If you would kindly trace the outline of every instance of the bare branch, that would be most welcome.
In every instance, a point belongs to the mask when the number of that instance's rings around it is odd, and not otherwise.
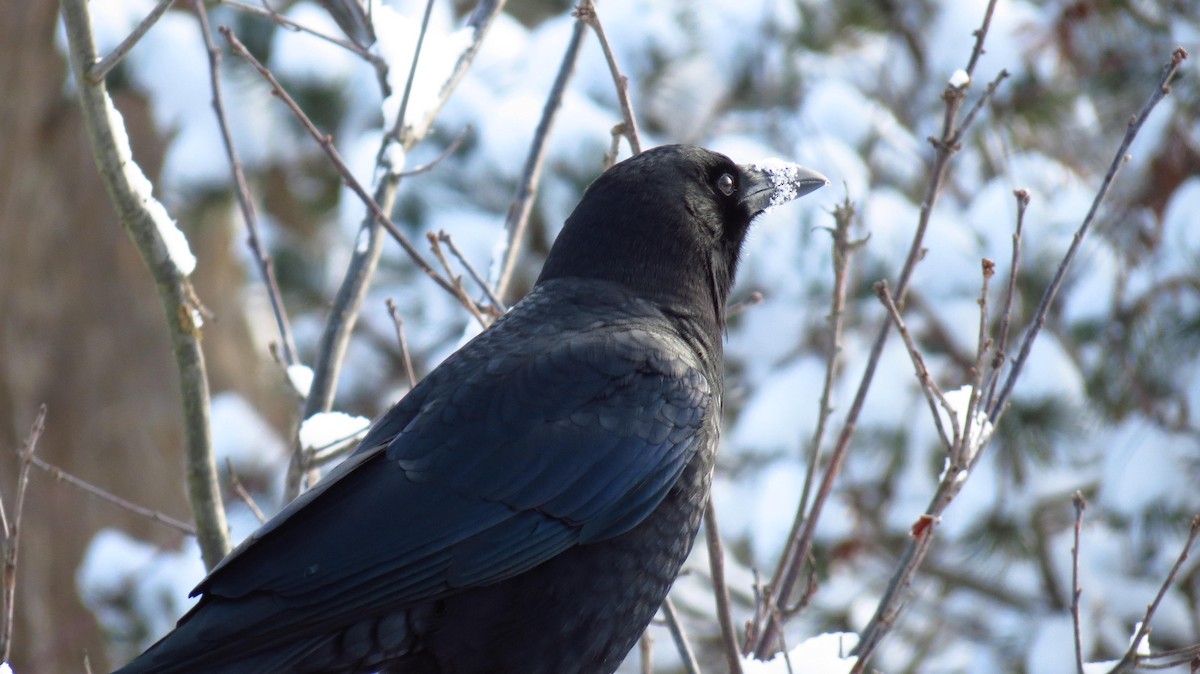
[[[386,301],[389,314],[393,320],[397,335],[397,339],[401,350],[401,354],[410,388],[415,387],[417,382],[406,338],[403,327],[403,319],[399,316],[395,302],[389,297]]]
[[[981,263],[982,281],[979,299],[980,313],[976,356],[972,366],[972,381],[965,418],[967,420],[961,434],[951,452],[951,460],[960,465],[968,465],[973,461],[976,452],[972,445],[971,431],[975,425],[976,412],[980,399],[985,366],[984,362],[991,345],[989,338],[987,300],[990,281],[995,272],[995,265],[992,260],[984,258]],[[987,440],[985,436],[974,440],[981,445]]]
[[[231,458],[226,457],[227,471],[230,481],[232,487],[236,496],[245,503],[261,524],[266,522],[268,518],[260,508],[239,479],[234,469]]]
[[[10,662],[15,603],[16,581],[20,534],[24,506],[29,479],[29,470],[33,461],[38,441],[45,429],[46,405],[41,404],[29,432],[19,452],[19,464],[13,518],[9,522],[3,511],[3,505],[0,501],[0,524],[4,525],[1,533],[3,544],[3,603],[0,615],[0,663]]]
[[[356,179],[335,147],[332,136],[322,133],[266,67],[254,57],[228,27],[220,27],[220,31],[235,53],[251,64],[272,87],[272,93],[282,100],[326,153],[347,185],[367,206],[374,220],[384,227],[401,246],[417,266],[439,285],[453,295],[457,295],[451,283],[439,275],[405,235],[391,220],[387,213]]]
[[[457,247],[450,234],[442,230],[437,233],[437,240],[447,246],[451,253],[455,257],[475,283],[479,286],[487,298],[492,308],[493,317],[497,317],[503,314],[507,309],[486,281]]]
[[[411,60],[409,73],[406,79],[398,114],[390,133],[393,139],[399,140],[404,132],[407,110],[414,81],[425,38],[426,38],[434,0],[427,0],[413,55]]]
[[[280,339],[281,357],[286,367],[298,363],[296,346],[275,274],[272,259],[263,248],[259,234],[257,216],[241,162],[230,129],[223,99],[220,75],[221,53],[213,39],[206,9],[203,0],[195,0],[194,5],[209,57],[211,87],[213,94],[212,103],[231,168],[236,197],[247,228],[247,242],[267,291]]]
[[[557,113],[561,106],[563,94],[574,71],[585,33],[586,23],[582,18],[577,18],[557,75],[543,108],[542,115],[537,125],[514,200],[506,216],[505,229],[508,235],[500,271],[495,281],[496,295],[502,299],[508,291],[532,208],[533,202],[539,187],[547,140]]]
[[[460,55],[451,73],[440,87],[436,103],[425,112],[424,117],[400,129],[400,139],[385,133],[377,158],[378,180],[372,197],[364,200],[368,207],[368,214],[360,228],[358,241],[336,296],[323,332],[314,366],[314,380],[302,414],[304,418],[332,409],[334,393],[340,370],[358,314],[369,287],[382,250],[384,228],[394,236],[397,231],[384,214],[392,211],[401,180],[402,167],[393,165],[393,147],[398,146],[403,155],[429,132],[437,115],[473,61],[492,22],[504,6],[504,0],[480,0],[466,22],[473,30],[471,43]],[[304,453],[297,446],[286,478],[285,497],[288,501],[300,492],[304,476],[308,474]],[[410,244],[401,246],[420,268],[446,290],[454,294],[452,286],[431,270]],[[364,196],[360,185],[358,195]]]
[[[741,300],[728,306],[726,310],[726,319],[735,316],[756,305],[764,301],[765,297],[763,293],[757,290],[752,292],[748,296]]]
[[[686,674],[701,674],[699,666],[684,629],[678,612],[668,595],[661,608],[666,624],[681,658]]]
[[[103,81],[107,76],[172,5],[175,0],[161,0],[150,12],[120,44],[107,55],[87,68],[86,75],[88,83],[95,85]]]
[[[925,234],[951,159],[961,147],[961,140],[973,116],[961,125],[957,122],[969,83],[960,88],[948,84],[942,95],[945,105],[942,133],[938,139],[929,139],[936,152],[930,171],[916,229],[906,260],[901,270],[894,294],[896,305],[902,309],[913,272],[923,255]],[[799,536],[800,541],[811,541],[818,521],[844,461],[862,409],[891,328],[892,321],[886,317],[882,322],[870,352],[863,376],[836,443],[830,455],[829,462]],[[756,613],[753,630],[754,643],[747,642],[747,651],[764,660],[773,652],[779,629],[769,617],[774,606],[787,606],[795,587],[802,564],[781,559],[779,567],[787,569],[768,591],[767,599]],[[996,0],[990,0],[983,23],[977,33],[977,52],[982,48]],[[784,554],[798,561],[807,558],[811,550],[811,543],[792,549],[785,548]]]
[[[639,639],[640,662],[641,666],[640,670],[641,674],[653,674],[653,638],[649,630],[644,630]]]
[[[730,674],[742,674],[742,669],[736,629],[733,621],[731,602],[724,569],[724,553],[712,497],[706,503],[704,516],[706,544],[709,558],[718,619],[720,624],[723,649]]]
[[[1011,314],[1016,292],[1016,283],[1020,261],[1020,247],[1025,213],[1030,201],[1030,195],[1026,189],[1018,189],[1013,192],[1017,202],[1017,216],[1015,230],[1012,239],[1012,254],[1003,307],[1003,314],[995,347],[994,356],[988,372],[984,409],[992,409],[996,388],[1006,357],[1011,319]]]
[[[1018,355],[998,396],[987,413],[996,423],[1009,399],[1017,379],[1020,375],[1034,342],[1044,324],[1053,301],[1065,279],[1066,274],[1103,201],[1107,195],[1119,170],[1128,159],[1128,150],[1155,106],[1170,92],[1169,83],[1188,54],[1182,47],[1177,47],[1170,61],[1163,66],[1158,82],[1139,114],[1131,119],[1123,139],[1117,150],[1106,174],[1089,209],[1044,294],[1035,313]]]
[[[1075,510],[1074,531],[1074,545],[1072,549],[1072,595],[1071,612],[1073,625],[1075,656],[1076,660],[1077,674],[1084,674],[1082,646],[1080,603],[1082,592],[1079,582],[1080,545],[1082,516],[1087,504],[1081,492],[1076,491],[1072,499]]]
[[[114,107],[103,82],[93,85],[87,83],[84,73],[96,57],[86,0],[63,0],[61,4],[73,70],[80,84],[77,88],[85,125],[100,174],[120,221],[135,244],[154,278],[169,327],[169,332],[179,373],[183,408],[187,483],[204,563],[209,569],[227,554],[230,545],[215,463],[212,452],[209,412],[209,391],[199,330],[194,313],[197,302],[187,274],[172,256],[163,238],[163,230],[174,227],[164,209],[151,197],[149,182],[133,161],[122,119]]]
[[[623,118],[623,126],[620,133],[626,137],[630,145],[632,154],[639,154],[641,150],[640,136],[635,116],[628,92],[628,78],[621,73],[596,11],[594,0],[583,0],[576,9],[576,16],[587,23],[597,35],[614,81]]]
[[[55,480],[72,486],[122,509],[164,525],[189,536],[197,536],[197,528],[191,524],[169,516],[163,513],[140,506],[115,495],[60,468],[43,460],[39,457],[34,456],[31,461],[34,466],[46,472]]]
[[[443,151],[434,159],[426,163],[409,170],[402,171],[396,174],[400,178],[406,178],[422,174],[430,171],[454,153],[461,145],[468,135],[472,128],[468,124]]]
[[[946,399],[942,391],[933,380],[915,343],[894,301],[886,281],[879,281],[874,286],[877,295],[887,310],[889,316],[896,327],[907,349],[914,366],[921,388],[927,400],[934,423],[948,453],[953,457],[956,446],[963,435],[956,412]],[[937,411],[938,404],[944,409],[951,423],[953,433],[948,436],[941,421],[941,416]]]
[[[1130,647],[1118,665],[1112,670],[1112,674],[1120,674],[1131,670],[1138,666],[1139,662],[1138,648],[1150,632],[1150,624],[1157,609],[1169,588],[1173,584],[1178,573],[1184,562],[1188,559],[1190,551],[1200,533],[1200,516],[1196,516],[1192,520],[1188,537],[1179,556],[1164,581],[1152,603],[1148,606],[1139,628],[1131,641]]]
[[[811,493],[820,463],[821,451],[828,420],[832,412],[830,401],[840,355],[847,283],[851,256],[866,241],[851,242],[850,229],[855,213],[854,205],[847,196],[833,211],[835,226],[831,231],[834,284],[831,299],[831,310],[828,318],[830,326],[826,355],[825,375],[819,405],[817,424],[808,448],[809,454],[804,484],[785,550],[771,583],[771,587],[778,587],[784,577],[792,574],[794,565],[806,563],[809,559],[795,556],[792,551],[805,546],[801,536]],[[779,614],[777,610],[770,619],[774,622]],[[747,635],[747,646],[752,641],[752,635]],[[762,597],[766,599],[771,595],[768,590]],[[760,608],[766,608],[766,604],[759,604]],[[753,621],[752,628],[759,623]]]
[[[462,282],[462,277],[454,274],[448,261],[441,249],[438,235],[432,232],[427,232],[426,237],[435,256],[451,280],[455,295],[482,327],[486,328],[489,323],[488,318],[483,315],[474,301],[466,292]]]

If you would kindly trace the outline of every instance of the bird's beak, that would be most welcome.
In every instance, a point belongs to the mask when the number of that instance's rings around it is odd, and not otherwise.
[[[742,175],[741,200],[750,210],[755,215],[774,207],[805,195],[830,184],[829,180],[819,172],[775,158],[771,158],[758,162],[738,166]]]

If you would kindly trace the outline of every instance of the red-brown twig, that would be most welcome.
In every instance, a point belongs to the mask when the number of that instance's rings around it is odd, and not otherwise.
[[[216,115],[232,174],[236,197],[247,228],[247,242],[267,291],[280,339],[280,355],[286,367],[298,363],[295,343],[274,270],[272,257],[263,248],[259,234],[257,216],[246,180],[242,164],[235,146],[223,100],[220,72],[221,53],[213,39],[206,9],[203,0],[195,0],[194,5],[208,53],[213,108]]]

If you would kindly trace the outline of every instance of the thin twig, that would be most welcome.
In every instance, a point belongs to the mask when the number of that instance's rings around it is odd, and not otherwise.
[[[724,553],[713,501],[710,496],[706,505],[704,515],[706,543],[709,561],[723,648],[730,674],[742,674],[742,668],[737,636],[732,614],[732,609],[729,591],[725,576]]]
[[[216,4],[225,5],[241,11],[258,15],[269,19],[286,29],[296,32],[302,32],[345,49],[364,59],[369,59],[373,56],[369,50],[351,41],[316,30],[310,27],[292,20],[273,10],[233,0],[214,0]]]
[[[487,328],[489,321],[466,291],[463,285],[461,275],[455,275],[447,259],[442,251],[438,235],[432,232],[427,232],[426,237],[430,245],[431,250],[451,281],[455,295],[482,327]]]
[[[396,174],[398,178],[406,178],[422,174],[430,171],[435,168],[457,150],[468,136],[473,127],[469,123],[442,152],[434,159],[426,163],[409,170],[401,171]]]
[[[925,234],[951,159],[961,148],[961,139],[969,126],[957,123],[969,83],[960,88],[948,84],[942,95],[945,105],[942,130],[939,138],[930,140],[935,152],[917,224],[906,260],[900,272],[894,295],[897,306],[902,308],[915,267],[923,255]],[[810,553],[817,523],[844,461],[892,325],[891,319],[884,317],[871,350],[858,388],[830,457],[810,510],[797,534],[797,544],[786,546],[783,554],[797,560],[806,559]],[[745,650],[759,659],[767,659],[773,651],[780,626],[770,619],[772,606],[786,606],[795,588],[802,564],[781,557],[778,568],[785,570],[768,590],[767,599],[757,611]],[[990,24],[990,19],[996,0],[990,0],[982,25],[976,33],[976,52],[980,52]],[[983,96],[987,99],[995,88],[990,86]],[[1003,71],[996,81],[1004,76]]]
[[[230,165],[237,199],[247,230],[247,242],[267,291],[280,339],[281,355],[284,365],[288,367],[297,363],[297,350],[274,270],[272,257],[263,248],[258,229],[258,220],[244,172],[233,138],[223,100],[220,72],[221,53],[212,37],[210,24],[203,0],[195,0],[194,5],[208,53],[213,107],[221,132],[223,142]]]
[[[90,84],[98,84],[105,79],[108,75],[172,5],[175,0],[161,0],[122,42],[107,55],[87,68],[86,77]]]
[[[1074,637],[1074,644],[1077,674],[1084,674],[1081,627],[1080,602],[1082,591],[1079,580],[1080,542],[1081,536],[1082,516],[1087,504],[1081,492],[1076,491],[1072,499],[1075,511],[1074,530],[1074,544],[1072,550],[1072,583],[1073,587],[1071,609]]]
[[[53,479],[70,485],[122,509],[172,528],[187,535],[197,536],[197,528],[191,524],[177,519],[163,513],[140,506],[115,495],[66,471],[35,456],[32,460],[34,466],[48,473]]]
[[[522,174],[513,202],[510,206],[505,220],[506,246],[499,272],[495,280],[496,295],[503,298],[509,289],[532,209],[533,202],[539,188],[549,134],[558,111],[561,107],[562,98],[573,72],[582,46],[587,24],[582,17],[577,16],[572,33],[553,84],[546,100],[528,152]]]
[[[620,132],[627,138],[633,155],[641,153],[640,135],[628,91],[628,78],[621,73],[596,11],[594,0],[582,0],[576,11],[576,16],[587,23],[595,32],[600,43],[613,79],[623,117],[624,126]]]
[[[757,290],[752,292],[745,298],[728,306],[726,310],[726,319],[740,314],[746,310],[764,301],[765,297],[763,293]]]
[[[251,64],[272,87],[272,93],[282,100],[326,153],[347,185],[366,205],[375,221],[384,227],[401,246],[417,266],[441,287],[457,297],[455,290],[450,282],[440,276],[399,228],[391,220],[385,211],[354,176],[335,147],[332,136],[322,133],[266,67],[254,57],[228,27],[223,26],[218,29],[231,46],[234,52]]]
[[[993,360],[990,366],[984,409],[990,410],[995,397],[996,387],[1003,367],[1006,361],[1006,353],[1011,321],[1011,315],[1016,293],[1016,284],[1020,261],[1020,249],[1024,217],[1030,201],[1029,191],[1017,188],[1013,193],[1017,203],[1017,215],[1014,233],[1012,239],[1012,254],[1003,307],[1003,313],[995,347]]]
[[[503,314],[507,309],[487,282],[477,271],[456,245],[450,234],[441,229],[437,235],[437,240],[446,245],[450,252],[458,261],[472,279],[480,288],[487,298],[492,308],[493,317],[497,317]]]
[[[886,281],[879,281],[874,286],[875,291],[900,335],[913,363],[920,386],[927,400],[934,423],[948,453],[953,457],[954,449],[962,435],[957,413],[951,404],[946,399],[943,392],[933,379],[895,303]],[[939,404],[951,422],[952,433],[948,437],[937,409]]]
[[[985,367],[984,362],[991,345],[989,336],[987,300],[990,281],[995,272],[995,264],[992,260],[984,258],[981,263],[982,280],[979,300],[980,314],[976,355],[972,368],[972,381],[962,434],[951,453],[951,460],[964,466],[972,462],[977,452],[972,446],[972,441],[981,448],[986,440],[983,429],[980,430],[981,438],[971,439],[971,431],[975,425],[976,411],[979,404]]]
[[[801,522],[808,507],[812,486],[819,464],[820,453],[828,420],[832,412],[831,400],[833,387],[837,377],[839,358],[842,348],[841,344],[850,262],[853,252],[864,244],[865,240],[851,242],[850,229],[855,213],[855,206],[847,194],[842,203],[835,207],[833,214],[835,225],[831,231],[832,245],[832,265],[834,282],[831,297],[831,308],[828,318],[829,328],[824,377],[816,427],[809,445],[809,464],[807,469],[796,521]]]
[[[649,629],[643,631],[639,639],[640,669],[640,674],[653,674],[653,638]]]
[[[390,132],[393,139],[397,141],[401,138],[405,126],[407,111],[419,61],[427,33],[433,6],[435,0],[427,0],[410,65],[409,73],[406,79],[398,113]]]
[[[866,240],[851,242],[850,229],[855,213],[855,208],[848,196],[833,210],[835,226],[831,231],[834,284],[831,297],[831,309],[828,318],[830,328],[826,355],[825,372],[816,427],[808,447],[809,455],[804,484],[785,550],[772,581],[771,587],[777,587],[784,577],[792,573],[792,566],[808,561],[794,555],[792,549],[800,544],[801,527],[805,521],[812,489],[820,463],[821,451],[828,420],[833,411],[830,403],[840,355],[847,283],[851,256]],[[762,596],[765,601],[771,596],[768,589]],[[747,646],[755,636],[747,634]],[[774,621],[779,614],[775,611],[770,619]],[[766,605],[760,602],[759,607],[766,610]],[[752,629],[758,623],[751,622]]]
[[[396,330],[398,343],[401,351],[402,360],[404,365],[410,388],[415,387],[417,382],[410,353],[403,326],[403,319],[399,316],[396,304],[391,297],[386,299],[386,304],[389,314],[393,320]]]
[[[1155,106],[1170,92],[1169,83],[1188,54],[1182,47],[1177,47],[1173,53],[1170,61],[1163,66],[1158,82],[1139,114],[1130,120],[1125,134],[1091,205],[1053,277],[1043,294],[1017,356],[999,394],[988,411],[989,416],[994,422],[998,421],[1027,360],[1034,341],[1042,328],[1058,291],[1065,279],[1066,273],[1091,225],[1119,170],[1128,159],[1128,150]]]
[[[400,172],[403,167],[392,165],[392,145],[397,144],[404,155],[429,132],[437,115],[472,63],[491,25],[505,5],[504,0],[480,0],[466,22],[473,32],[470,44],[460,54],[449,77],[441,84],[436,101],[424,114],[423,118],[401,130],[403,137],[397,141],[385,133],[377,158],[376,183],[372,199],[368,202],[368,214],[360,227],[358,241],[337,292],[322,334],[313,367],[314,373],[313,383],[303,411],[303,418],[332,409],[336,385],[358,314],[370,286],[383,246],[385,224],[379,220],[379,213],[390,213],[395,203],[401,179]],[[290,500],[298,494],[305,478],[310,472],[305,464],[306,453],[296,445],[287,473],[284,498]],[[442,280],[444,289],[454,292],[449,284]],[[405,249],[411,256],[415,249],[411,245]]]
[[[268,519],[264,512],[260,509],[255,501],[238,477],[234,469],[232,461],[229,457],[226,457],[227,469],[227,473],[229,477],[231,486],[236,496],[245,503],[261,524],[265,523]]]
[[[29,472],[39,439],[44,431],[47,411],[46,404],[41,404],[27,437],[19,452],[19,466],[13,516],[10,522],[4,515],[2,506],[0,506],[0,524],[3,524],[3,561],[3,604],[0,616],[0,663],[10,662],[13,626],[15,611],[16,578],[21,524],[29,479]]]
[[[984,52],[984,45],[986,36],[990,27],[990,23],[993,15],[996,3],[990,2],[985,10],[985,14],[980,28],[973,32],[976,39],[966,70],[969,77],[973,77],[975,68],[979,59]]]
[[[387,82],[388,67],[385,61],[377,54],[351,40],[347,40],[316,30],[287,18],[272,9],[259,7],[234,0],[214,0],[218,4],[223,4],[245,12],[268,18],[289,31],[306,33],[322,40],[346,49],[371,64],[375,70],[378,83],[385,99],[391,92],[390,87]]]
[[[1183,564],[1188,558],[1192,547],[1200,534],[1200,516],[1195,516],[1192,521],[1189,534],[1179,556],[1161,586],[1155,598],[1147,608],[1146,612],[1141,621],[1141,625],[1131,642],[1128,650],[1116,667],[1112,670],[1111,674],[1119,674],[1129,671],[1138,666],[1139,657],[1137,652],[1140,645],[1150,632],[1150,623],[1158,607],[1174,580]]]
[[[184,418],[185,462],[189,496],[196,523],[198,544],[206,567],[211,568],[226,555],[230,547],[216,466],[212,451],[209,411],[209,391],[199,329],[194,319],[195,297],[188,276],[166,245],[162,231],[175,228],[166,212],[146,190],[149,183],[133,160],[124,124],[107,93],[104,83],[88,86],[83,73],[97,59],[86,0],[62,0],[61,6],[73,70],[80,85],[77,89],[85,126],[100,174],[120,221],[135,244],[155,281],[166,319],[178,370]]]
[[[686,674],[701,674],[695,654],[692,649],[676,607],[668,595],[661,608],[665,621],[679,654]]]

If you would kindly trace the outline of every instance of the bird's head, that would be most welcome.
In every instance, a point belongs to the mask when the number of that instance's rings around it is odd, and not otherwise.
[[[725,303],[734,278],[740,252],[751,221],[765,210],[809,193],[830,183],[821,173],[779,160],[739,165],[726,156],[694,146],[670,145],[647,150],[610,168],[590,185],[553,245],[537,283],[570,276],[618,282],[643,297],[659,302],[675,311],[713,311],[717,326],[723,325]]]

